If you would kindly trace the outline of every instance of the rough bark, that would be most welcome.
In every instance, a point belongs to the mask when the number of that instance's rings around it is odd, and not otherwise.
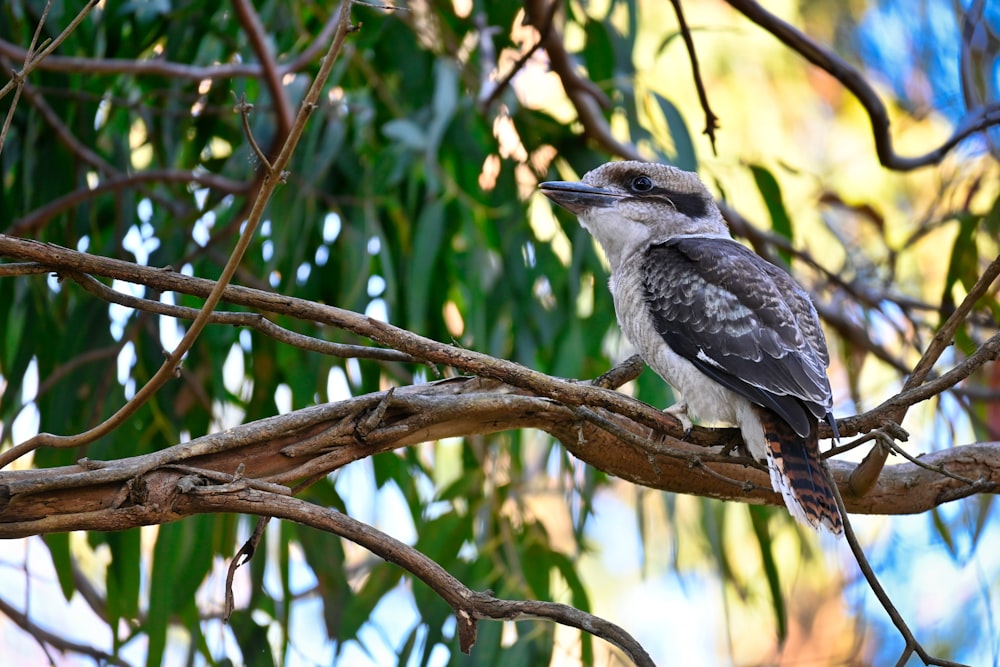
[[[608,473],[648,487],[742,502],[781,504],[781,498],[770,489],[767,473],[745,458],[723,454],[720,447],[707,447],[653,432],[621,415],[606,411],[603,416],[639,438],[623,440],[579,416],[577,412],[548,398],[541,398],[495,380],[461,377],[311,407],[243,425],[150,454],[106,462],[84,460],[76,465],[53,469],[0,471],[0,538],[76,530],[118,530],[173,521],[195,512],[189,503],[180,502],[187,490],[198,486],[204,492],[230,493],[234,486],[284,492],[294,482],[333,471],[357,459],[440,438],[523,428],[542,429],[559,439],[576,457]],[[928,468],[909,462],[887,466],[870,492],[861,498],[847,493],[847,482],[856,464],[835,460],[830,463],[850,512],[870,514],[918,514],[943,503],[978,492],[994,492],[1000,482],[1000,443],[980,443],[928,454],[919,459]],[[725,441],[730,434],[696,428],[695,438]],[[929,468],[943,468],[952,474],[978,481],[973,486]]]

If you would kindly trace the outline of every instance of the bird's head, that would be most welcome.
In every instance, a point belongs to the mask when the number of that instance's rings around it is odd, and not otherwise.
[[[539,187],[548,198],[577,215],[580,223],[601,243],[615,271],[625,257],[648,246],[681,235],[729,236],[728,228],[710,194],[696,174],[667,165],[634,161],[622,161],[605,164],[587,173],[580,182],[553,181],[541,183]]]

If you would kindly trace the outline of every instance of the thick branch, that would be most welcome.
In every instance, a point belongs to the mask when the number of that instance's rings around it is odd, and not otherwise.
[[[181,518],[150,507],[146,499],[160,487],[193,469],[205,470],[205,475],[234,475],[239,468],[248,485],[264,488],[326,473],[377,453],[447,437],[497,432],[517,428],[539,428],[553,434],[578,458],[602,470],[644,486],[735,501],[781,505],[781,498],[771,490],[767,472],[743,458],[723,459],[718,448],[713,449],[653,433],[618,413],[604,412],[604,416],[643,438],[656,438],[645,447],[620,440],[601,428],[583,421],[570,408],[490,379],[460,377],[316,406],[246,424],[142,456],[106,462],[86,461],[59,469],[0,471],[0,539],[74,530],[119,530]],[[938,466],[977,483],[972,486],[909,462],[886,466],[872,490],[860,499],[845,490],[855,464],[829,460],[850,512],[877,514],[916,514],[972,493],[995,492],[1000,482],[1000,443],[982,443],[927,454],[920,458],[925,465]],[[692,439],[720,441],[719,433],[696,427]],[[691,457],[709,462],[692,468]]]

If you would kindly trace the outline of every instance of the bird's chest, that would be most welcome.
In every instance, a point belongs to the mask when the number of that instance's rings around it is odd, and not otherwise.
[[[652,369],[680,393],[694,415],[708,421],[736,423],[737,411],[743,400],[721,385],[707,377],[690,362],[672,350],[655,327],[647,303],[645,286],[638,271],[624,267],[612,276],[610,287],[619,325],[625,336]]]

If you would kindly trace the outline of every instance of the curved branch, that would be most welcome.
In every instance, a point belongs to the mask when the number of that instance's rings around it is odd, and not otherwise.
[[[477,621],[481,619],[518,620],[539,617],[582,630],[613,644],[622,650],[636,665],[654,667],[652,659],[637,641],[622,628],[604,619],[566,605],[552,602],[503,600],[486,593],[471,590],[437,563],[417,550],[370,526],[330,508],[321,507],[293,497],[247,488],[224,491],[212,486],[195,486],[178,498],[174,510],[183,513],[210,513],[225,512],[242,513],[286,519],[344,537],[384,559],[401,567],[422,581],[451,606],[455,613],[460,647],[468,655],[476,641]]]
[[[103,462],[84,460],[73,466],[35,470],[0,471],[0,539],[74,530],[119,530],[182,518],[153,508],[143,499],[165,479],[183,474],[178,466],[231,477],[239,468],[248,485],[270,488],[324,474],[376,454],[439,439],[525,428],[543,429],[555,437],[577,458],[607,473],[652,488],[740,502],[781,505],[781,497],[772,490],[767,472],[748,459],[724,456],[720,450],[658,434],[620,414],[605,410],[603,416],[636,435],[623,440],[579,417],[577,410],[497,381],[471,377],[458,377],[311,407],[245,424],[145,455]],[[857,464],[828,460],[849,512],[871,514],[913,514],[974,493],[995,493],[1000,486],[1000,443],[981,443],[923,455],[921,467],[907,461],[885,467],[872,490],[861,498],[849,492],[848,482]],[[718,442],[737,433],[734,428],[720,432],[695,427],[690,440]],[[954,476],[941,475],[937,469],[945,469]],[[552,378],[553,384],[573,384]],[[972,486],[956,478],[975,480]]]
[[[456,367],[468,373],[498,379],[572,405],[587,405],[613,410],[649,427],[678,436],[682,435],[681,427],[661,412],[639,401],[617,393],[601,391],[583,384],[564,382],[554,383],[548,376],[518,364],[436,341],[351,311],[255,289],[230,285],[223,291],[223,299],[230,303],[342,328],[384,346],[404,352],[424,362]],[[93,274],[145,285],[163,291],[174,291],[202,298],[208,297],[215,285],[214,281],[187,276],[173,271],[144,266],[0,234],[0,255],[40,262],[58,271]]]
[[[640,160],[644,159],[633,145],[620,142],[614,137],[608,124],[602,114],[602,110],[610,107],[610,102],[604,93],[588,79],[578,74],[570,57],[565,48],[562,36],[552,23],[546,24],[545,19],[547,15],[544,0],[530,0],[525,3],[527,18],[540,34],[543,46],[549,57],[551,68],[558,74],[567,95],[577,111],[578,117],[584,127],[585,134],[594,140],[608,152],[629,159]]]
[[[83,202],[108,192],[116,192],[145,183],[197,183],[226,193],[235,194],[246,192],[249,188],[249,184],[233,180],[220,175],[196,170],[158,169],[123,175],[114,175],[91,188],[86,186],[57,198],[34,210],[30,214],[11,223],[6,233],[22,236],[35,233],[59,213],[77,206]]]
[[[483,95],[479,103],[480,110],[487,111],[510,84],[516,74],[521,71],[531,58],[543,45],[552,28],[553,19],[561,4],[558,0],[552,1],[542,18],[533,22],[539,34],[538,40],[523,53],[518,58],[504,75],[488,89],[485,89],[485,84],[488,79],[484,79],[484,86]]]
[[[719,126],[717,117],[711,108],[700,70],[697,54],[692,36],[683,11],[681,0],[671,0],[681,35],[687,50],[692,69],[692,74],[701,107],[705,115],[705,127],[702,133],[708,136],[713,153],[717,155],[715,133]]]
[[[350,311],[252,288],[229,285],[223,293],[223,299],[232,304],[341,328],[428,363],[452,366],[470,374],[494,378],[570,406],[600,407],[624,416],[648,428],[676,437],[683,437],[683,431],[675,421],[652,407],[618,393],[601,391],[585,384],[560,381],[512,362],[435,341]],[[163,291],[173,291],[203,298],[210,294],[216,283],[210,280],[188,276],[172,271],[137,264],[0,234],[0,256],[40,263],[58,273],[75,274],[84,273],[122,280]],[[931,383],[929,387],[890,398],[877,408],[866,413],[837,420],[841,436],[848,437],[880,427],[897,409],[922,401],[954,385],[997,354],[997,342],[991,338],[977,353]],[[694,441],[700,444],[720,444],[717,436],[714,440]],[[821,424],[821,438],[831,434]]]
[[[280,326],[258,313],[215,311],[209,318],[209,323],[245,327],[259,332],[273,339],[298,348],[340,358],[370,359],[408,363],[421,363],[418,359],[396,350],[357,345],[334,343],[295,332]],[[180,319],[194,320],[198,315],[199,309],[137,297],[114,290],[86,274],[70,274],[71,278],[90,293],[110,303],[115,303],[129,308]]]
[[[807,60],[828,73],[848,89],[862,105],[869,117],[878,158],[882,165],[892,170],[907,171],[937,163],[953,148],[964,139],[975,133],[1000,123],[1000,104],[993,104],[981,107],[969,113],[955,129],[952,135],[938,147],[920,156],[906,157],[899,155],[894,149],[887,109],[877,94],[860,72],[828,48],[818,43],[793,26],[768,11],[754,0],[727,0],[728,4]]]

